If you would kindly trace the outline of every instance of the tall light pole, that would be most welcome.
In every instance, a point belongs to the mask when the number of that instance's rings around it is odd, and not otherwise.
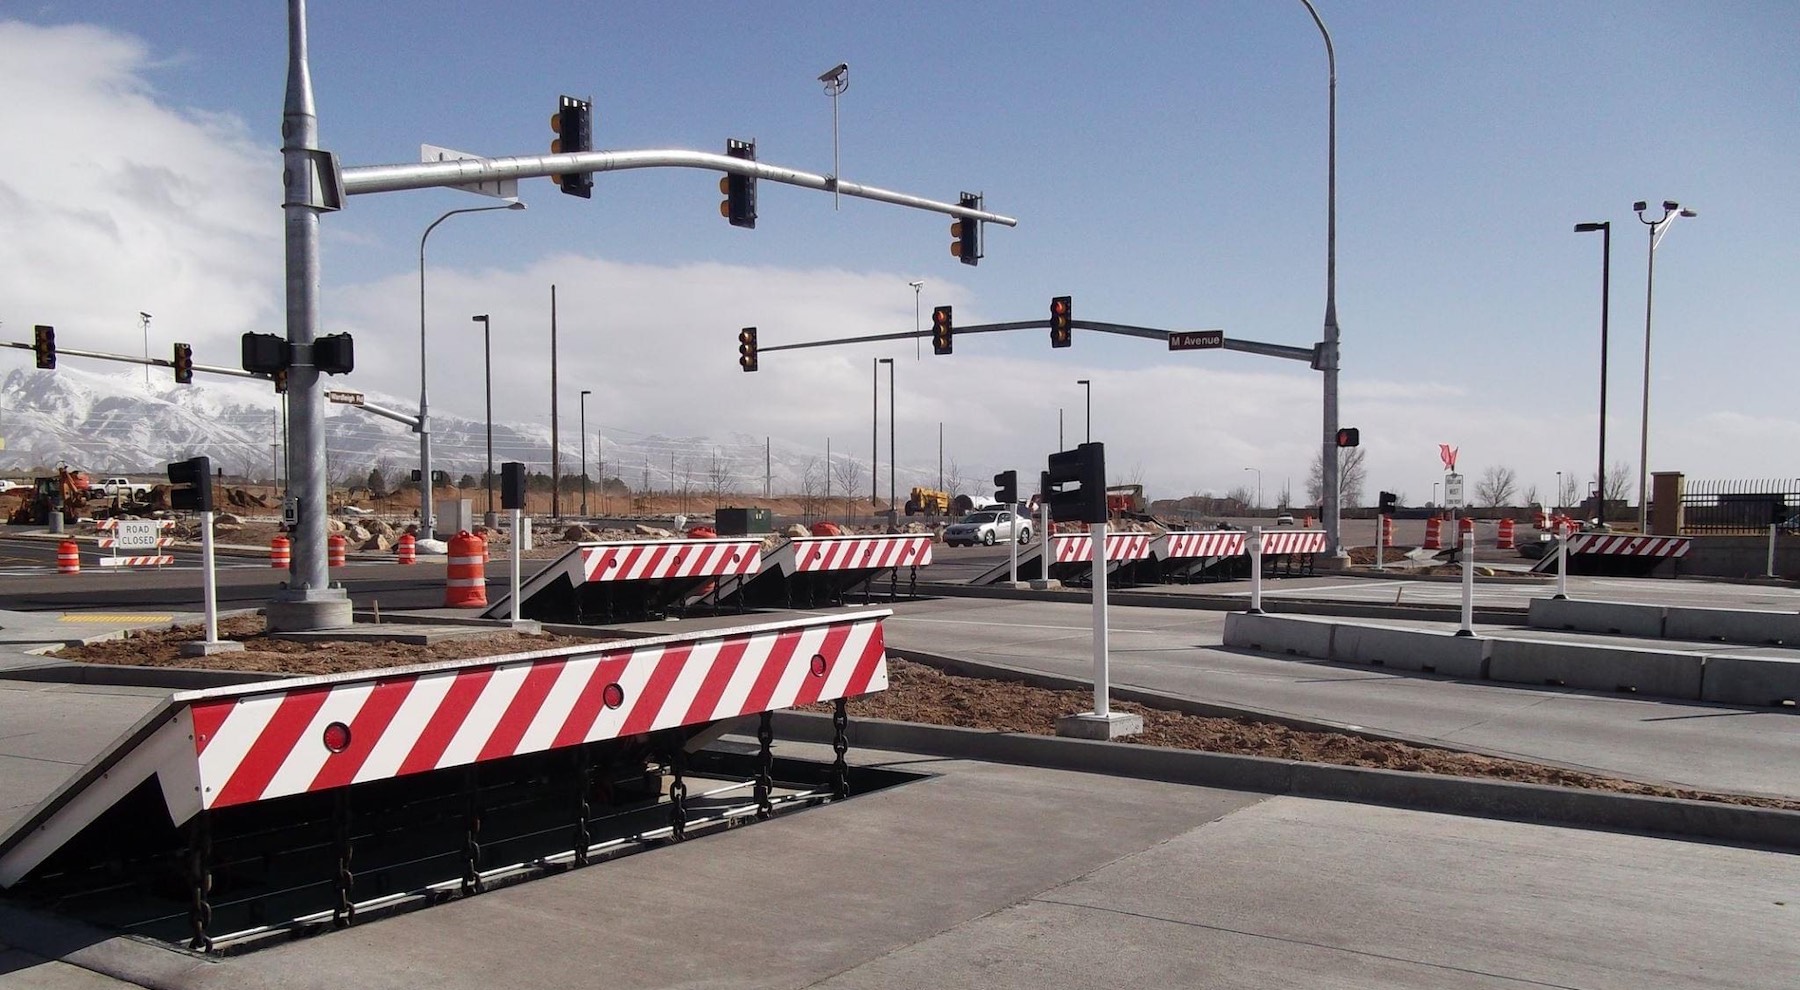
[[[920,291],[924,283],[922,279],[907,283],[915,290],[915,340],[916,360],[922,359],[922,348],[920,343],[921,339],[919,335],[920,329]]]
[[[140,324],[143,335],[144,356],[146,361],[145,368],[145,378],[147,387],[151,384],[148,345],[148,327],[152,318],[151,314],[144,312],[139,312]]]
[[[1588,232],[1599,231],[1603,233],[1603,260],[1600,371],[1600,398],[1598,454],[1598,463],[1596,475],[1595,516],[1597,522],[1605,522],[1605,503],[1607,403],[1610,271],[1610,221],[1577,223],[1574,227],[1574,232]],[[1562,501],[1562,490],[1559,482],[1558,501]]]
[[[1091,381],[1087,379],[1077,380],[1077,384],[1083,386],[1086,394],[1086,405],[1084,431],[1085,429],[1086,442],[1091,442]]]
[[[1556,473],[1557,479],[1557,485],[1555,497],[1557,503],[1555,507],[1559,512],[1563,506],[1559,503],[1563,502],[1562,471],[1558,470]]]
[[[483,324],[485,397],[486,411],[486,463],[485,476],[487,495],[487,506],[484,516],[484,523],[490,529],[497,527],[497,517],[495,513],[494,500],[493,445],[491,386],[491,340],[489,314],[472,316],[472,321]]]
[[[879,367],[882,359],[872,359],[872,429],[871,482],[871,514],[875,514],[875,508],[878,498],[879,467],[878,462],[879,449],[878,432],[878,413]]]
[[[1648,251],[1645,326],[1644,376],[1641,421],[1639,494],[1639,533],[1648,531],[1647,506],[1648,419],[1649,409],[1651,326],[1655,249],[1676,217],[1697,217],[1697,211],[1690,208],[1684,208],[1674,201],[1663,201],[1663,214],[1655,221],[1644,219],[1647,203],[1641,201],[1634,203],[1634,210],[1641,222],[1648,226]],[[1604,494],[1604,473],[1601,481]]]
[[[434,487],[430,451],[430,433],[427,378],[426,311],[426,246],[428,237],[437,226],[454,215],[499,210],[523,210],[527,206],[522,202],[514,200],[507,203],[493,206],[454,209],[446,212],[427,226],[421,236],[419,245],[420,377],[420,396],[418,422],[415,430],[419,435],[421,492],[420,530],[427,537],[435,537]]]
[[[1256,510],[1260,512],[1262,497],[1262,473],[1260,469],[1252,467],[1244,467],[1243,471],[1252,471],[1256,473],[1257,479],[1257,487]]]
[[[1338,425],[1339,330],[1335,305],[1335,259],[1336,227],[1335,150],[1336,87],[1335,54],[1330,34],[1310,0],[1301,0],[1323,36],[1328,60],[1328,199],[1327,282],[1323,332],[1324,338],[1318,361],[1323,377],[1323,426],[1322,451],[1323,523],[1326,530],[1329,553],[1335,557],[1346,557],[1340,538],[1341,509],[1339,495],[1338,450],[1335,441]]]
[[[582,479],[581,514],[584,518],[589,514],[588,501],[588,480],[585,441],[586,437],[585,426],[585,400],[588,395],[592,394],[592,390],[581,390],[579,394],[580,406],[581,467]]]
[[[896,458],[895,439],[896,433],[895,406],[894,361],[890,358],[879,358],[878,363],[888,365],[890,372],[890,495],[889,506],[890,530],[894,529],[897,523],[896,507]]]

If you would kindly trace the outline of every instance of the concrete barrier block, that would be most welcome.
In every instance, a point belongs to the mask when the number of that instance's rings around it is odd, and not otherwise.
[[[1234,612],[1227,615],[1222,645],[1271,653],[1300,656],[1322,660],[1330,658],[1334,625],[1330,622],[1298,617]]]
[[[1481,679],[1486,677],[1490,640],[1479,637],[1460,637],[1451,632],[1427,629],[1373,626],[1340,622],[1335,630],[1332,642],[1332,659],[1340,661],[1462,678]]]
[[[1661,638],[1664,634],[1664,608],[1660,606],[1625,603],[1586,601],[1570,599],[1538,598],[1530,602],[1527,624],[1536,628],[1617,634],[1648,638]]]
[[[1754,657],[1720,655],[1707,657],[1703,674],[1701,700],[1736,705],[1800,707],[1800,658]]]
[[[1673,639],[1758,644],[1779,644],[1800,645],[1800,613],[1671,606],[1665,609],[1664,636]]]
[[[1594,643],[1567,643],[1514,639],[1495,639],[1489,654],[1488,676],[1492,681],[1536,685],[1564,686],[1601,691],[1621,691],[1696,701],[1700,696],[1704,658],[1697,654],[1621,648]]]

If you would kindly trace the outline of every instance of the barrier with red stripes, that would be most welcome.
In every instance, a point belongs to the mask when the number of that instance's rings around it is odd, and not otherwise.
[[[1234,556],[1244,553],[1246,532],[1239,530],[1220,530],[1221,531],[1173,532],[1167,534],[1152,545],[1152,554],[1167,559],[1179,559]]]
[[[1153,537],[1147,533],[1108,533],[1105,539],[1106,558],[1109,564],[1136,561],[1148,558]],[[1091,563],[1093,559],[1092,536],[1086,533],[1056,534],[1052,536],[1052,564]]]
[[[1262,552],[1264,556],[1284,554],[1314,554],[1323,553],[1326,549],[1326,533],[1322,530],[1265,530],[1262,534]]]
[[[842,603],[852,589],[862,586],[866,602],[876,581],[885,573],[888,577],[890,598],[897,598],[901,572],[908,577],[909,593],[917,594],[918,568],[932,564],[934,536],[920,533],[792,537],[765,553],[761,570],[757,574],[723,579],[698,602],[716,607],[732,600],[744,606],[810,606],[823,602]]]
[[[1595,532],[1574,534],[1569,537],[1568,547],[1571,555],[1587,554],[1671,558],[1685,557],[1691,548],[1691,538],[1674,536],[1648,536]]]
[[[142,806],[124,800],[150,779],[176,826],[204,811],[341,788],[672,729],[691,734],[719,720],[886,690],[888,679],[882,622],[891,612],[873,610],[751,624],[705,633],[665,636],[505,656],[266,682],[173,694],[42,804],[0,836],[0,887],[11,887],[103,815],[141,815]]]
[[[175,560],[174,555],[132,555],[130,556],[106,556],[98,558],[97,563],[102,567],[168,566],[173,564]]]
[[[121,529],[120,522],[132,524],[129,528],[144,529],[154,529],[157,535],[152,538],[154,547],[159,548],[171,546],[175,543],[174,538],[165,534],[172,530],[174,520],[122,520],[110,518],[96,522],[96,531],[105,534],[118,534]],[[117,549],[121,545],[119,535],[100,536],[97,542],[100,549]],[[145,540],[129,541],[125,544],[133,548],[147,548]]]
[[[792,539],[796,572],[803,573],[859,569],[885,569],[904,566],[922,566],[931,564],[933,539],[930,534],[897,534],[872,536],[806,537]]]
[[[597,615],[608,620],[646,618],[682,605],[709,583],[756,574],[764,566],[760,537],[729,537],[725,538],[590,542],[577,545],[520,584],[521,614],[527,618],[582,623]],[[511,595],[503,595],[483,615],[492,618],[512,616]]]
[[[760,567],[760,540],[753,538],[716,538],[645,542],[628,542],[604,544],[582,544],[579,549],[583,582],[647,580],[695,577],[712,577],[753,573]]]

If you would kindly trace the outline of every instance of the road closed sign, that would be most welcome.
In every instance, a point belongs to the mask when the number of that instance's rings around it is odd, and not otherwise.
[[[161,525],[157,520],[120,520],[117,525],[115,547],[120,550],[151,550],[158,548]]]

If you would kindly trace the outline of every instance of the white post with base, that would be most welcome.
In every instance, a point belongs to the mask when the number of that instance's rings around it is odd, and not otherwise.
[[[1249,614],[1262,614],[1262,555],[1263,539],[1261,526],[1253,526],[1246,541],[1246,547],[1251,559],[1251,593]]]
[[[1094,711],[1059,717],[1057,725],[1057,735],[1104,740],[1143,732],[1143,720],[1141,716],[1126,713],[1111,713],[1109,706],[1109,629],[1107,603],[1107,563],[1106,546],[1107,526],[1105,522],[1090,523],[1092,567],[1093,615]]]
[[[522,522],[522,509],[514,507],[511,511],[512,537],[510,544],[510,564],[509,585],[511,608],[511,622],[516,627],[521,624],[521,586]]]
[[[1472,529],[1462,530],[1463,568],[1461,625],[1456,635],[1463,638],[1475,635],[1472,626],[1473,600],[1475,536]]]
[[[187,656],[203,656],[217,653],[241,651],[245,648],[240,641],[219,641],[217,623],[217,602],[213,527],[214,513],[209,510],[201,512],[203,593],[205,620],[205,640],[197,642],[188,642],[181,645],[181,654]]]

